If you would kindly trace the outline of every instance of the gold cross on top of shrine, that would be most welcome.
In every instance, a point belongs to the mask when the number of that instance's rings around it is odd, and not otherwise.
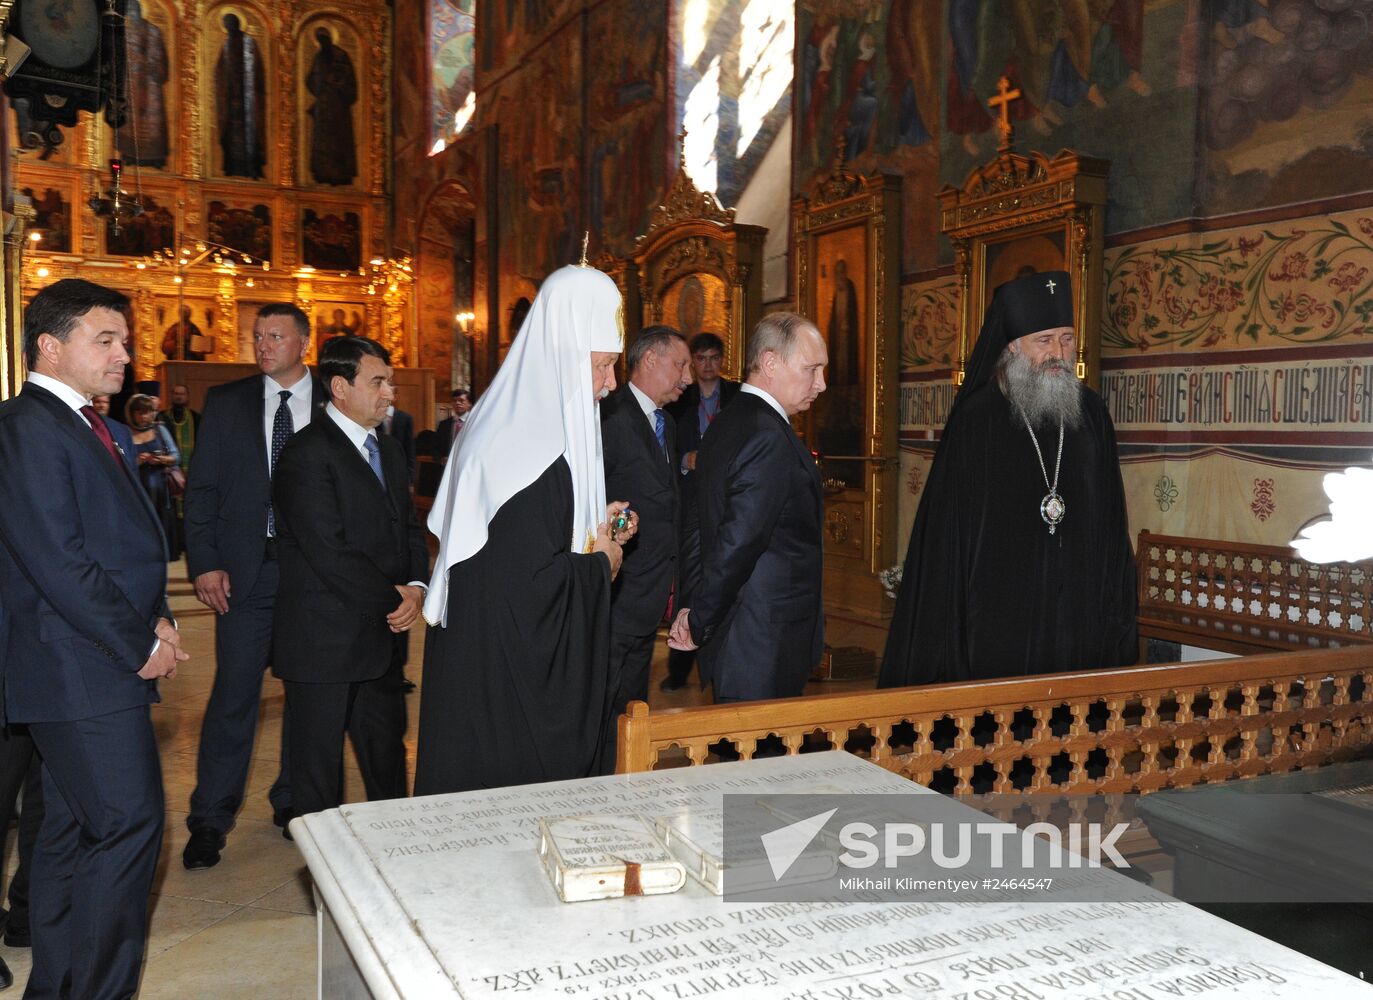
[[[987,105],[994,110],[999,110],[1000,118],[997,125],[1000,136],[999,152],[1004,152],[1010,149],[1014,138],[1014,129],[1010,121],[1010,102],[1021,99],[1022,93],[1019,88],[1013,88],[1008,78],[1002,76],[998,82],[998,96],[988,99]]]

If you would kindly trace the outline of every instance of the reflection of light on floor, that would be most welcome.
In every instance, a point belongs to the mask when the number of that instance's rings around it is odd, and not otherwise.
[[[1325,491],[1330,500],[1330,519],[1307,526],[1291,544],[1305,560],[1321,563],[1373,559],[1373,469],[1352,467],[1341,473],[1327,473],[1323,481]]]
[[[793,4],[778,4],[773,0],[751,0],[742,10],[739,61],[741,77],[741,87],[738,104],[739,128],[736,156],[743,156],[764,124],[765,119],[789,89],[792,81],[793,43]]]
[[[720,81],[720,57],[716,56],[686,99],[684,110],[684,126],[687,131],[684,154],[688,173],[700,191],[714,193],[718,187],[715,146],[719,128]]]

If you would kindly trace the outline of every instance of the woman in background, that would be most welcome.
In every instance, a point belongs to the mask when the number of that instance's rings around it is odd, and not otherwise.
[[[165,427],[156,421],[156,401],[149,395],[137,394],[131,397],[126,407],[126,421],[132,433],[140,481],[158,514],[168,543],[168,560],[177,560],[180,556],[180,548],[175,529],[171,476],[175,474],[168,469],[179,464],[179,452]]]

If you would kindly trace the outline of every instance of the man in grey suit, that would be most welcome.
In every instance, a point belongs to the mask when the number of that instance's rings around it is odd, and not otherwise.
[[[293,304],[276,302],[260,309],[254,328],[255,355],[261,374],[211,388],[207,395],[190,470],[184,506],[188,563],[198,599],[216,612],[216,676],[202,725],[197,774],[187,822],[191,836],[182,856],[186,869],[197,870],[215,866],[242,802],[251,757],[264,673],[270,660],[273,615],[279,576],[276,558],[275,518],[271,506],[271,476],[276,457],[291,435],[309,423],[326,400],[303,362],[309,345],[309,318]],[[275,823],[284,830],[292,815],[287,748],[287,720],[283,721],[281,771],[269,794]]]

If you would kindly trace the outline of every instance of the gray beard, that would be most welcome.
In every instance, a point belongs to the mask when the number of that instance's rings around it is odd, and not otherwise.
[[[1023,354],[1007,350],[998,364],[998,384],[1011,403],[1033,427],[1052,427],[1061,424],[1070,429],[1076,428],[1082,421],[1081,388],[1071,366],[1055,359],[1044,362],[1036,369]]]

